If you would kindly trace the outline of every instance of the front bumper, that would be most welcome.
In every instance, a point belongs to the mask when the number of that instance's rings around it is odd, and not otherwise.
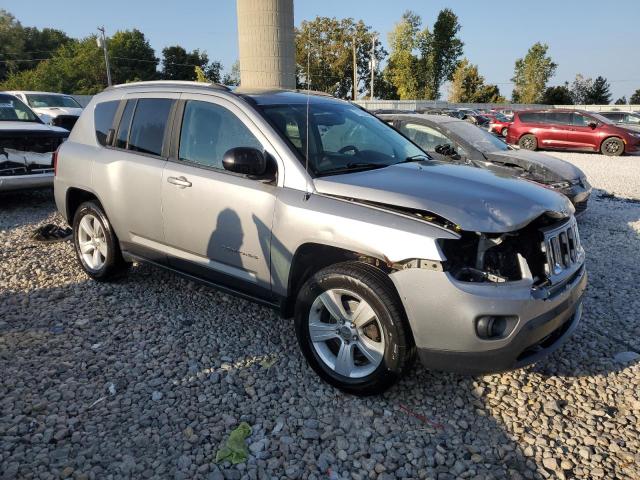
[[[585,181],[584,185],[581,183],[575,184],[566,189],[560,190],[562,194],[569,198],[575,208],[575,216],[579,217],[586,212],[590,196],[593,188]]]
[[[582,309],[582,297],[588,279],[583,263],[564,283],[556,286],[551,290],[534,290],[528,282],[484,283],[459,282],[446,273],[419,269],[408,269],[395,272],[390,275],[401,297],[412,331],[420,359],[425,366],[432,369],[470,373],[486,373],[510,370],[535,362],[557,349],[574,331],[580,320]],[[478,336],[475,325],[478,317],[487,316],[506,316],[515,318],[515,325],[505,338],[486,340]]]
[[[41,174],[30,174],[6,176],[0,176],[0,192],[11,191],[49,187],[53,185],[54,173],[43,173]]]

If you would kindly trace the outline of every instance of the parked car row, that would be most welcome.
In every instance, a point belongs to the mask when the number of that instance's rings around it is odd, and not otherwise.
[[[70,138],[56,151],[54,191],[58,210],[73,228],[74,250],[79,264],[90,277],[105,282],[125,273],[132,260],[148,262],[276,308],[284,318],[293,318],[297,341],[310,366],[331,385],[356,394],[377,394],[396,382],[417,356],[429,368],[470,372],[496,372],[531,364],[559,347],[579,325],[587,277],[574,209],[567,196],[588,198],[589,188],[580,171],[537,155],[512,151],[490,134],[458,119],[415,115],[433,122],[413,121],[414,115],[387,118],[397,129],[355,105],[323,95],[285,91],[250,91],[192,82],[142,82],[110,88],[94,97],[81,115]],[[566,189],[562,181],[576,184]]]

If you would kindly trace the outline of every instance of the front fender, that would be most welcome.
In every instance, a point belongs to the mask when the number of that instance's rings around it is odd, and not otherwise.
[[[457,234],[438,226],[418,219],[357,203],[317,194],[307,194],[299,190],[283,189],[277,200],[274,215],[271,243],[271,271],[273,293],[286,295],[291,266],[294,255],[300,245],[312,243],[335,247],[378,259],[388,264],[414,258],[441,261],[445,259],[436,241],[440,238],[458,238]]]

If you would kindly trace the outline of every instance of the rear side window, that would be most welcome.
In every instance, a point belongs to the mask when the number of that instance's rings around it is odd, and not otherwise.
[[[519,118],[522,123],[542,123],[543,121],[543,117],[542,119],[543,114],[536,112],[529,112],[527,113],[521,113],[519,114]]]
[[[114,117],[120,101],[109,101],[96,104],[94,112],[94,117],[95,131],[98,142],[103,146],[105,146],[108,132],[112,127]]]
[[[173,103],[172,99],[160,98],[162,99],[143,98],[138,100],[130,130],[128,145],[128,149],[139,152],[156,155],[161,155],[164,136],[170,111]]]
[[[123,149],[127,147],[127,142],[129,135],[130,126],[133,113],[135,108],[136,100],[128,100],[126,104],[125,108],[120,121],[116,138],[116,147]]]
[[[567,125],[571,123],[571,118],[570,113],[562,112],[552,112],[544,114],[546,123],[554,124]]]

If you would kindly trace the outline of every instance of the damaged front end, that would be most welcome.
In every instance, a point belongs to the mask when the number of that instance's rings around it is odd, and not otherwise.
[[[442,250],[447,259],[444,263],[444,268],[456,281],[478,283],[493,283],[520,282],[540,290],[560,282],[573,274],[582,266],[584,259],[584,251],[581,245],[576,221],[574,217],[559,219],[554,215],[546,214],[539,217],[521,229],[513,232],[502,233],[460,232],[460,239],[448,239],[439,241]]]
[[[51,185],[53,178],[54,168],[52,158],[54,153],[59,146],[68,136],[68,132],[28,131],[30,130],[18,131],[0,131],[0,191],[34,188],[42,187]]]

